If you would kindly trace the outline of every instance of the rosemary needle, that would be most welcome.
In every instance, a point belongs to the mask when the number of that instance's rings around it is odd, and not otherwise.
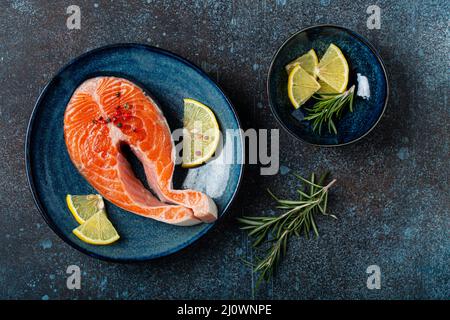
[[[249,235],[253,238],[253,247],[258,248],[265,243],[269,246],[265,252],[265,256],[257,259],[256,263],[252,264],[254,272],[259,274],[258,280],[256,286],[263,280],[268,281],[273,275],[282,257],[286,255],[288,239],[294,235],[299,237],[302,233],[308,238],[312,231],[316,237],[320,235],[314,218],[316,214],[321,214],[337,218],[327,212],[328,190],[336,181],[335,179],[324,186],[328,173],[322,175],[318,180],[313,173],[308,180],[298,174],[294,174],[301,182],[303,188],[298,189],[299,200],[286,200],[280,199],[269,190],[267,190],[270,195],[277,203],[277,208],[288,210],[279,216],[259,216],[255,217],[247,216],[237,219],[242,225],[241,229],[247,230]]]
[[[353,112],[353,103],[355,87],[354,85],[349,89],[343,93],[335,94],[322,94],[313,96],[314,99],[319,100],[311,107],[305,109],[310,113],[303,119],[312,121],[313,130],[321,133],[322,127],[325,123],[328,127],[328,131],[331,133],[337,134],[337,129],[334,121],[340,118],[344,109],[348,104],[350,112]]]

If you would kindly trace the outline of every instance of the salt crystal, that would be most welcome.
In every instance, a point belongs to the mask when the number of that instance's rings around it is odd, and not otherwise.
[[[361,98],[366,99],[370,98],[370,88],[369,84],[368,79],[367,77],[362,75],[359,73],[357,73],[357,81],[358,83],[357,96],[363,97]]]

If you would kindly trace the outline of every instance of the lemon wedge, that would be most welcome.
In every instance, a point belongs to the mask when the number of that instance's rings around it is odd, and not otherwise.
[[[318,65],[318,59],[316,53],[313,48],[310,51],[291,62],[285,67],[288,74],[289,74],[296,65],[300,65],[301,67],[311,75],[314,76]]]
[[[72,195],[68,194],[66,197],[67,206],[78,223],[81,224],[83,223],[100,210],[104,209],[104,204],[103,200],[101,196],[97,194],[85,195]]]
[[[345,91],[347,87],[349,78],[349,67],[346,59],[344,55],[340,49],[334,44],[330,44],[330,45],[322,58],[319,63],[317,69],[317,74],[319,81],[322,85],[322,90],[319,91],[319,93],[341,93]]]
[[[105,210],[99,210],[82,224],[80,226],[73,230],[73,232],[78,238],[84,242],[95,245],[107,245],[117,241],[120,237],[116,230],[112,224],[107,218]]]
[[[317,92],[317,94],[333,94],[338,93],[335,89],[330,86],[325,82],[319,79],[318,80],[318,81],[321,86],[321,87]]]
[[[184,99],[184,118],[183,123],[184,127],[183,134],[183,158],[182,167],[189,168],[197,166],[205,162],[211,158],[216,150],[220,139],[220,132],[218,123],[214,114],[207,106],[193,99]]]
[[[314,93],[320,89],[320,84],[316,80],[314,76],[312,76],[307,72],[299,65],[296,65],[291,71],[289,75],[288,84],[288,95],[291,102],[294,107],[298,108],[310,98]]]

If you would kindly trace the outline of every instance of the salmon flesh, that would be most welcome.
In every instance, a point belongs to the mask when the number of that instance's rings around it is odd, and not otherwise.
[[[126,79],[114,77],[96,77],[85,81],[76,89],[69,102],[64,115],[64,134],[68,152],[73,163],[86,180],[106,199],[125,210],[166,223],[185,226],[206,222],[212,222],[217,219],[217,208],[212,199],[205,194],[194,190],[173,190],[172,180],[175,164],[175,150],[168,124],[157,104],[139,87]],[[131,150],[143,165],[148,184],[154,193],[145,188],[141,182],[134,174],[132,168],[122,153],[124,143],[128,145]]]

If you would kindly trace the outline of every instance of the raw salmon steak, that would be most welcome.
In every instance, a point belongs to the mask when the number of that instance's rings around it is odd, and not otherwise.
[[[157,104],[140,88],[128,80],[114,77],[96,77],[86,81],[77,88],[70,100],[65,112],[64,121],[64,134],[67,147],[71,160],[82,175],[103,197],[118,206],[133,213],[175,225],[192,225],[202,222],[213,222],[217,217],[217,208],[212,199],[203,193],[193,190],[173,190],[172,179],[175,163],[175,150],[168,124]],[[148,183],[153,192],[145,188],[141,182],[134,174],[132,168],[122,153],[123,145],[128,145],[131,150],[142,163]]]

